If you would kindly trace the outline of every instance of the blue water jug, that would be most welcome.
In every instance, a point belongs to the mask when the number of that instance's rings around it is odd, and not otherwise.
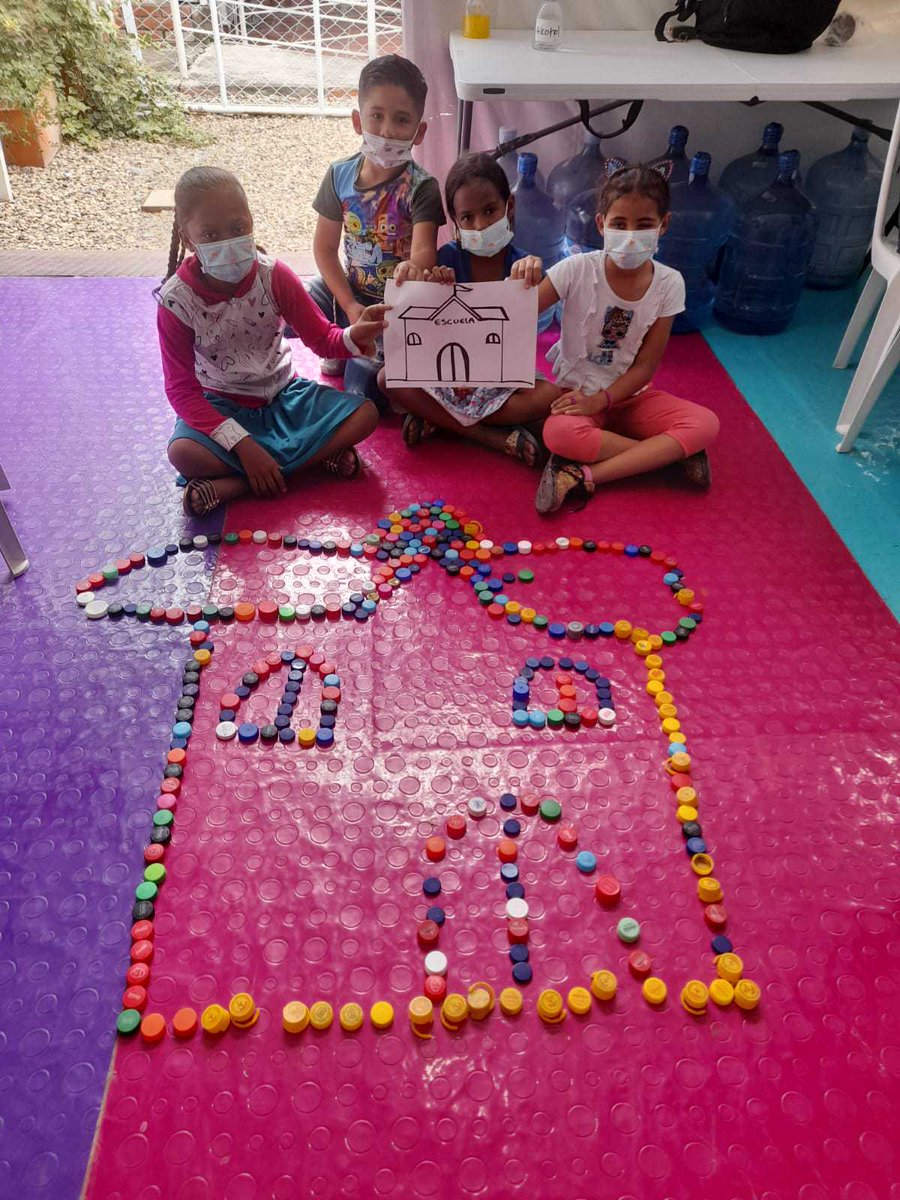
[[[718,186],[728,194],[739,209],[773,182],[778,173],[779,146],[783,133],[783,126],[776,121],[765,125],[762,143],[756,151],[738,157],[728,164],[723,171]]]
[[[606,159],[602,152],[600,138],[585,129],[583,147],[576,155],[557,164],[550,173],[547,184],[547,190],[554,202],[561,211],[566,213],[575,197],[586,190],[598,188],[606,176]]]
[[[515,186],[518,176],[518,154],[514,151],[510,151],[498,160],[506,175],[511,189]],[[498,132],[498,145],[515,140],[518,136],[518,130],[514,127],[504,127],[500,126]],[[544,187],[545,183],[544,178],[539,168],[536,173],[536,179],[539,186]]]
[[[676,269],[682,274],[686,287],[686,309],[674,318],[673,333],[694,332],[710,315],[716,290],[710,276],[719,250],[727,241],[736,213],[733,201],[709,180],[711,157],[707,152],[699,152],[692,157],[689,181],[671,187],[671,220],[669,228],[661,241],[657,255],[659,261]]]
[[[565,242],[565,214],[558,209],[549,195],[536,180],[537,158],[533,153],[523,152],[518,157],[518,178],[513,192],[515,196],[514,224],[515,230],[515,244],[521,249],[542,259],[545,271],[566,256]],[[558,305],[540,315],[538,327],[541,331],[547,328],[558,314]]]
[[[795,183],[800,154],[793,149],[779,155],[777,176],[770,185],[738,211],[725,251],[713,312],[716,318],[727,327],[741,333],[769,334],[782,331],[790,323],[800,298],[816,231],[816,217],[813,205]]]
[[[689,135],[689,129],[682,125],[675,125],[670,130],[667,149],[662,156],[652,161],[650,165],[658,166],[668,161],[672,163],[669,179],[670,184],[686,182],[690,173],[690,163],[686,154],[686,145]]]
[[[596,220],[599,186],[587,189],[576,196],[569,206],[566,221],[565,249],[567,254],[592,252],[603,248],[603,238],[597,227]]]
[[[851,136],[851,141],[843,150],[823,157],[814,164],[808,173],[805,191],[814,204],[818,215],[818,226],[806,280],[808,286],[822,289],[841,288],[854,283],[863,268],[872,234],[881,180],[881,165],[867,147],[869,134],[856,127]]]

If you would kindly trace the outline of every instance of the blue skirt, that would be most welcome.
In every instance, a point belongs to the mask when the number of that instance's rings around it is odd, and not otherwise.
[[[223,419],[233,418],[275,459],[284,474],[289,474],[299,468],[325,446],[341,425],[366,401],[364,396],[296,377],[282,389],[268,405],[251,409],[212,393],[203,393]],[[180,438],[190,439],[206,447],[237,474],[244,474],[237,454],[224,449],[209,437],[177,418],[169,443]]]

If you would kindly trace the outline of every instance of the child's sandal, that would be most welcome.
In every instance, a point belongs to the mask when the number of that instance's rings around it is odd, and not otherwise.
[[[512,429],[507,438],[504,447],[504,453],[520,461],[530,467],[538,466],[541,453],[541,448],[536,438],[526,429],[522,427],[517,427]]]
[[[353,478],[360,474],[362,467],[362,462],[355,448],[351,447],[338,452],[329,458],[322,461],[322,466],[327,472],[346,479]]]
[[[182,499],[184,513],[189,517],[202,517],[207,515],[219,506],[220,502],[213,480],[208,479],[196,478],[187,481],[184,487]]]
[[[405,444],[412,449],[434,433],[435,427],[424,419],[414,414],[410,413],[405,416],[402,428],[402,437]]]

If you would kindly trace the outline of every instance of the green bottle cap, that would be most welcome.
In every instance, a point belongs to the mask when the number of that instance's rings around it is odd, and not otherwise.
[[[296,610],[293,605],[287,604],[279,607],[278,614],[280,621],[288,623],[294,621],[296,614]]]
[[[549,799],[541,802],[539,810],[540,816],[545,820],[552,823],[558,821],[562,814],[562,809],[560,804],[556,800]]]
[[[122,1035],[129,1035],[135,1033],[140,1026],[141,1020],[141,1016],[139,1012],[133,1009],[126,1009],[119,1013],[116,1022],[117,1032]]]
[[[662,640],[665,645],[673,645],[677,640],[676,635],[671,631],[665,631],[660,634]]]
[[[523,569],[518,572],[518,579],[524,583],[531,583],[534,579],[534,574],[531,570]]]
[[[161,863],[151,863],[144,869],[144,880],[159,885],[166,879],[166,867]]]
[[[560,709],[554,708],[547,712],[547,719],[548,725],[552,728],[560,728],[564,723],[565,715]]]
[[[537,615],[534,619],[533,626],[538,629],[545,629],[549,623],[549,618],[542,615]]]
[[[138,901],[154,901],[158,894],[158,888],[156,883],[144,881],[137,886],[135,890],[135,896]]]
[[[170,827],[174,822],[174,814],[169,810],[158,810],[154,813],[153,820],[154,826],[161,827]]]
[[[228,532],[223,536],[223,541],[228,544],[235,544],[239,541],[239,537],[237,532]]]

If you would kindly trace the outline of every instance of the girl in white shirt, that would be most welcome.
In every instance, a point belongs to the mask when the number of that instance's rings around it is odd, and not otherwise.
[[[674,316],[684,309],[685,288],[680,272],[652,260],[659,240],[669,225],[669,188],[665,177],[653,167],[627,166],[610,175],[599,198],[597,225],[604,238],[604,251],[571,256],[552,267],[539,284],[539,310],[545,310],[563,299],[565,303],[561,337],[548,356],[553,364],[555,383],[539,382],[535,389],[552,389],[551,414],[543,426],[543,441],[552,454],[537,490],[536,507],[542,514],[556,511],[568,496],[586,498],[594,493],[596,486],[683,460],[689,479],[708,487],[711,475],[705,450],[718,433],[719,420],[711,410],[653,387],[651,381],[668,341]],[[533,266],[525,260],[513,265],[511,278],[523,278],[528,286],[537,283]]]

